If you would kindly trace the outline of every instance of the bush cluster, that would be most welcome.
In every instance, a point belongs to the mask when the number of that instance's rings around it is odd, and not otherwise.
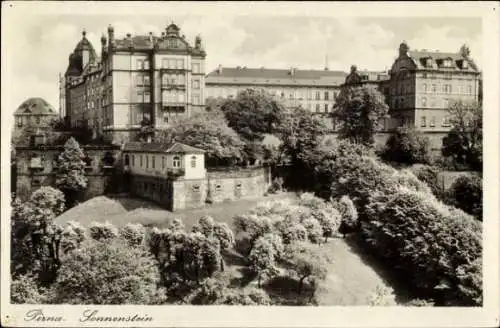
[[[483,200],[482,183],[482,178],[476,174],[472,174],[468,175],[463,175],[456,179],[448,191],[448,198],[453,205],[474,216],[478,220],[482,221],[483,212],[483,208],[482,204]]]

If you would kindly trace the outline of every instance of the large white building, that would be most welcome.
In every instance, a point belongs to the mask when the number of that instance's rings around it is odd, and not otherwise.
[[[204,108],[205,54],[200,36],[195,38],[194,47],[189,44],[177,25],[171,23],[161,35],[135,35],[127,34],[125,38],[116,38],[113,26],[108,27],[108,35],[101,38],[102,51],[99,58],[83,31],[83,37],[70,56],[68,68],[62,81],[65,85],[61,92],[68,121],[74,126],[88,126],[98,134],[102,134],[117,142],[127,141],[133,137],[133,132],[138,130],[142,122],[149,122],[156,128],[162,128],[178,118]]]
[[[255,88],[264,89],[288,106],[293,107],[301,106],[315,113],[324,113],[332,110],[335,99],[340,91],[340,85],[344,83],[347,73],[342,71],[320,70],[280,69],[253,68],[241,67],[232,68],[230,67],[223,67],[219,65],[217,69],[209,73],[205,78],[206,98],[228,98],[235,97],[239,91],[249,88]]]

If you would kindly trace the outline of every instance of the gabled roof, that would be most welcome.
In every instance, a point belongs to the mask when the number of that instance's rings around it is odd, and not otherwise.
[[[464,71],[477,72],[478,70],[475,64],[472,59],[468,58],[464,58],[460,53],[453,53],[434,51],[420,50],[408,51],[409,57],[413,59],[414,63],[417,65],[417,69],[429,69],[425,66],[424,59],[431,58],[436,61],[444,59],[452,59],[452,67],[446,67],[447,70],[457,70]],[[466,68],[462,68],[459,63],[464,60],[470,64]],[[438,67],[439,70],[442,67]]]
[[[202,154],[206,152],[201,149],[194,147],[178,142],[174,142],[173,144],[159,143],[135,142],[129,142],[124,145],[123,152],[146,152],[165,153],[188,154]]]
[[[301,85],[305,86],[322,85],[338,85],[344,82],[347,73],[342,71],[320,70],[284,69],[248,68],[221,67],[207,74],[205,81],[208,84],[212,83],[217,84],[238,84],[242,83],[247,84],[276,85]]]
[[[22,103],[17,109],[13,115],[57,115],[57,113],[53,106],[51,106],[48,102],[41,98],[29,98]]]

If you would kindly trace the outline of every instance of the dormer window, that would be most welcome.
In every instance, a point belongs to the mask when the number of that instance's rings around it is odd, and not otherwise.
[[[426,58],[425,63],[426,67],[430,67],[434,66],[432,64],[432,58]]]

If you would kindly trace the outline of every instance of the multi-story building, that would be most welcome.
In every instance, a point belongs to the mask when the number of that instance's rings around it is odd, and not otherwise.
[[[332,71],[327,69],[321,70],[279,69],[253,68],[241,67],[232,68],[220,66],[216,69],[207,75],[205,80],[206,86],[206,96],[213,98],[229,98],[234,97],[241,91],[248,88],[255,88],[264,89],[276,98],[280,100],[288,107],[296,107],[300,106],[314,113],[321,113],[330,112],[334,106],[335,99],[340,91],[340,86],[344,81],[347,74],[341,71]]]
[[[478,68],[470,57],[468,48],[463,46],[458,53],[445,53],[437,51],[419,50],[411,51],[404,41],[399,48],[399,56],[394,62],[390,71],[389,92],[389,103],[391,111],[391,116],[398,119],[401,125],[407,124],[414,125],[417,129],[431,133],[447,133],[450,129],[448,110],[449,104],[451,100],[478,101],[480,92],[480,73]]]
[[[101,39],[101,58],[97,57],[92,44],[87,40],[84,32],[83,37],[70,56],[68,68],[65,75],[65,102],[68,119],[73,126],[88,126],[98,134],[102,134],[116,142],[122,142],[132,138],[143,122],[147,122],[157,129],[165,128],[170,123],[180,117],[188,115],[192,112],[203,109],[205,96],[204,86],[205,69],[204,64],[206,55],[200,36],[196,37],[194,47],[189,44],[177,25],[171,23],[160,36],[150,35],[135,35],[127,34],[124,39],[115,38],[114,28],[109,25],[107,37],[103,35]]]

